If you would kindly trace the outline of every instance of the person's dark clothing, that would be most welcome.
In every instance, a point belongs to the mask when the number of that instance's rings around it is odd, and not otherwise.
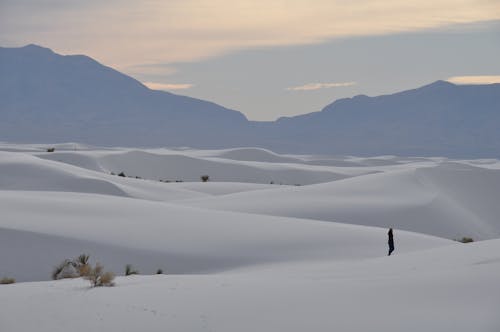
[[[393,232],[392,228],[391,228],[388,233],[388,242],[389,250],[388,255],[389,257],[394,250],[394,245]]]

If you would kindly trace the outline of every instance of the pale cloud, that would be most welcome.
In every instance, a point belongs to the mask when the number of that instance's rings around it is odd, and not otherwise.
[[[289,87],[285,90],[294,91],[309,91],[323,89],[330,88],[343,87],[352,86],[356,84],[356,82],[342,82],[338,83],[310,83],[300,86],[293,87]]]
[[[80,53],[87,54],[111,66],[121,69],[141,63],[167,63],[192,61],[248,48],[317,43],[336,38],[413,31],[455,24],[500,19],[500,1],[482,0],[350,0],[296,0],[292,1],[272,0],[164,0],[80,2],[78,6],[67,5],[63,6],[48,4],[42,9],[35,5],[36,1],[26,3],[21,7],[15,5],[19,0],[3,0],[0,24],[0,43],[16,44],[39,43],[63,53]]]
[[[500,83],[500,75],[479,75],[475,76],[456,76],[448,78],[447,81],[456,84],[487,84]]]
[[[166,91],[177,90],[183,90],[192,88],[195,84],[187,84],[165,83],[147,82],[143,82],[144,85],[151,89],[156,90],[162,90]]]

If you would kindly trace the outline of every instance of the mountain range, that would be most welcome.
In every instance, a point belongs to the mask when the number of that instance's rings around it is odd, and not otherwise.
[[[186,146],[198,148],[220,148],[250,146],[269,148],[278,152],[363,155],[379,155],[383,154],[464,157],[500,157],[500,84],[480,85],[456,85],[441,80],[416,89],[376,97],[358,96],[337,100],[320,111],[293,117],[281,118],[273,122],[251,122],[241,113],[207,101],[149,89],[138,81],[83,55],[60,56],[49,49],[34,45],[19,48],[0,48],[0,141],[47,143],[69,141],[112,146]]]

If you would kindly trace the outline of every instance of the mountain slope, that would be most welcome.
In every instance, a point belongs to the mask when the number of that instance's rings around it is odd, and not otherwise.
[[[230,130],[246,124],[247,120],[242,114],[209,102],[149,89],[134,79],[98,63],[92,59],[83,55],[61,56],[48,49],[33,45],[29,45],[21,48],[0,48],[0,108],[3,120],[0,125],[1,140],[30,141],[66,141],[70,136],[78,141],[106,144],[163,145],[177,145],[201,142],[207,139],[223,144],[224,133],[235,134]],[[211,130],[219,133],[218,137],[212,137]]]
[[[280,118],[272,128],[286,137],[300,136],[309,138],[303,142],[302,150],[309,151],[372,155],[377,154],[466,156],[474,157],[483,156],[498,156],[500,152],[500,84],[482,85],[455,85],[441,80],[432,84],[416,89],[393,94],[375,97],[360,96],[338,100],[327,106],[320,112],[312,113],[290,118]]]

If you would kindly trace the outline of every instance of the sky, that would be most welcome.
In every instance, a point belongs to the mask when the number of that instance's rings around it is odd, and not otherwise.
[[[33,43],[50,48],[61,54],[84,54],[135,78],[152,88],[208,100],[242,112],[251,120],[269,120],[317,111],[335,100],[360,94],[375,95],[391,93],[424,85],[440,79],[460,84],[500,83],[500,0],[251,0],[106,0],[0,0],[0,46],[15,47]]]

